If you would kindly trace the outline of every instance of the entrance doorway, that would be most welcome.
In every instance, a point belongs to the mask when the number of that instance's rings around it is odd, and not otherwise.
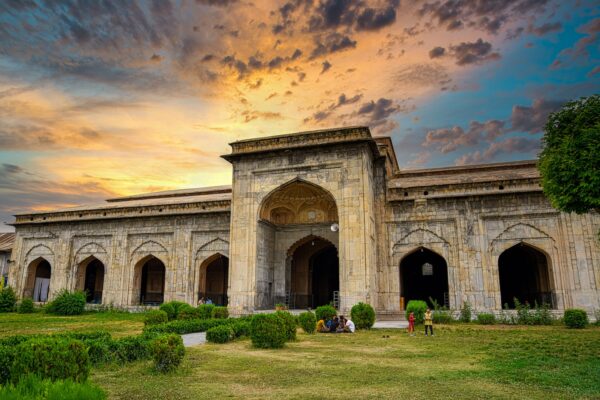
[[[228,304],[227,292],[228,282],[228,258],[225,256],[220,254],[216,254],[205,261],[201,267],[200,288],[199,287],[198,299],[202,298],[206,301],[211,300],[213,304],[225,306]]]
[[[86,299],[87,303],[102,304],[102,298],[104,278],[104,266],[102,262],[94,258],[85,267],[85,277],[83,289],[86,293]]]
[[[427,302],[430,307],[433,307],[432,299],[441,306],[449,306],[448,291],[448,281],[447,264],[443,257],[428,249],[422,247],[403,258],[400,265],[401,295],[404,299],[405,306],[411,300],[422,300]]]
[[[44,260],[41,260],[36,267],[34,288],[33,289],[33,295],[32,297],[34,302],[45,302],[48,300],[50,280],[51,278],[51,267],[48,261]]]
[[[514,246],[504,251],[500,256],[498,261],[501,296],[501,301],[503,306],[508,305],[508,308],[515,308],[515,298],[522,304],[527,303],[533,307],[537,303],[538,305],[547,304],[552,308],[556,307],[550,283],[548,267],[548,261],[546,255],[540,251],[526,244],[522,243]]]
[[[332,303],[335,295],[340,290],[339,281],[339,262],[337,250],[333,244],[318,237],[309,237],[293,251],[291,258],[291,279],[290,308],[314,308]]]
[[[166,269],[162,261],[155,257],[150,257],[141,267],[141,276],[140,299],[139,297],[140,304],[149,305],[158,305],[164,303],[165,273]]]

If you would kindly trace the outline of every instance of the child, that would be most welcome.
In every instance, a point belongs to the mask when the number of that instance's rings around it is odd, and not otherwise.
[[[409,315],[408,322],[409,323],[408,328],[408,332],[410,336],[415,336],[414,329],[414,323],[415,319],[414,314],[412,311]]]
[[[428,327],[432,337],[433,336],[434,336],[433,330],[433,326],[432,313],[431,311],[428,307],[424,316],[425,330],[425,336],[428,336]]]

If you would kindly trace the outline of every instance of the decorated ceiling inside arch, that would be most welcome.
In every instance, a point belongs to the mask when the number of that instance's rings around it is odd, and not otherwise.
[[[268,221],[276,225],[299,224],[330,223],[337,222],[338,218],[337,206],[332,195],[321,188],[315,185],[301,181],[297,181],[284,186],[271,194],[265,201],[262,207],[260,215],[261,219]]]

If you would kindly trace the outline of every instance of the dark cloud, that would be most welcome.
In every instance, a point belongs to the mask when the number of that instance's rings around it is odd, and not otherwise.
[[[375,122],[383,120],[388,117],[400,110],[399,106],[394,104],[394,103],[391,99],[381,98],[376,101],[372,101],[364,104],[358,110],[357,114],[362,115],[368,115],[371,122]]]
[[[327,60],[322,63],[322,69],[321,74],[322,74],[328,71],[332,66],[331,62],[330,64]]]
[[[204,5],[216,6],[221,7],[226,7],[232,4],[234,4],[238,2],[238,0],[196,0],[196,3]]]
[[[535,99],[531,107],[527,106],[515,105],[512,110],[512,113],[510,118],[512,126],[511,131],[524,132],[534,134],[542,132],[545,124],[550,113],[558,110],[566,102],[557,100],[553,100]]]
[[[335,32],[325,36],[321,38],[316,38],[315,41],[316,46],[311,53],[308,60],[312,60],[319,57],[342,51],[356,47],[357,42],[349,37]]]
[[[381,1],[378,8],[370,6],[365,2],[349,0],[322,0],[313,8],[311,17],[308,22],[308,29],[312,31],[327,30],[332,30],[341,27],[353,28],[358,31],[364,30],[371,31],[375,31],[390,25],[396,21],[396,10],[399,5],[399,0],[395,0]]]
[[[2,169],[3,173],[8,174],[13,174],[23,172],[23,169],[19,166],[17,165],[4,163],[3,165],[2,163]]]
[[[535,153],[539,150],[541,144],[539,139],[533,139],[521,137],[511,137],[499,142],[491,143],[488,148],[482,151],[478,150],[474,152],[465,154],[455,161],[456,165],[463,165],[487,163],[492,161],[502,154],[513,154],[515,153],[528,154],[530,158],[535,157]]]
[[[549,22],[536,27],[537,26],[530,25],[528,28],[528,32],[534,34],[538,36],[542,36],[552,32],[560,31],[562,29],[562,25],[560,22],[556,22],[552,23]]]
[[[455,126],[450,128],[446,128],[431,130],[426,133],[424,142],[421,144],[425,147],[432,147],[444,154],[454,151],[461,147],[478,145],[482,140],[486,140],[490,141],[504,134],[505,121],[491,120],[483,123],[476,121],[471,121],[469,129],[465,131],[461,126]]]
[[[358,16],[356,20],[356,30],[367,30],[369,31],[378,30],[386,26],[393,24],[396,20],[396,13],[395,6],[390,6],[382,10],[378,10],[371,8],[364,9]]]
[[[429,56],[431,59],[436,58],[442,57],[445,53],[446,51],[444,47],[440,47],[438,46],[436,47],[435,47],[429,51]]]
[[[481,38],[474,42],[463,42],[458,45],[449,47],[451,55],[456,58],[456,64],[461,66],[473,64],[480,64],[488,61],[500,59],[499,53],[493,52],[491,43],[484,42]]]
[[[363,96],[362,94],[357,94],[348,98],[346,94],[342,93],[338,98],[337,103],[331,103],[326,109],[315,112],[311,118],[305,118],[304,121],[305,123],[311,120],[311,119],[317,122],[320,122],[328,118],[337,109],[344,106],[354,104],[361,100]]]

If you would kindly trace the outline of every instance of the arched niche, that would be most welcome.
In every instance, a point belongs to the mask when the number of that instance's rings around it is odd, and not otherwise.
[[[23,293],[23,297],[27,297],[31,298],[36,302],[44,302],[48,301],[50,290],[50,284],[52,272],[52,268],[49,261],[42,257],[38,257],[29,264],[27,268],[27,274]]]

